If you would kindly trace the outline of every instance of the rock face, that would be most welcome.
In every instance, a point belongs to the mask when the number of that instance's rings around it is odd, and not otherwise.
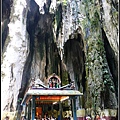
[[[66,0],[62,1],[52,0],[26,0],[21,1],[21,0],[12,1],[8,0],[4,0],[2,4],[2,56],[1,75],[2,73],[1,91],[2,111],[12,112],[16,111],[20,112],[20,101],[23,97],[26,90],[33,76],[36,80],[38,78],[45,83],[47,78],[50,74],[55,73],[60,76],[62,81],[62,85],[68,84],[72,80],[74,80],[76,89],[84,93],[82,100],[82,107],[87,108],[92,108],[93,111],[96,112],[100,109],[108,108],[113,109],[117,109],[118,87],[118,20],[118,1],[101,0],[93,2],[93,0],[87,1],[89,0]],[[79,101],[76,106],[80,107]]]

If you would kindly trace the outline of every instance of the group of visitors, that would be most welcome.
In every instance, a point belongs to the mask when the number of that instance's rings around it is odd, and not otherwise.
[[[95,120],[106,120],[104,113],[101,118],[99,114],[97,114],[94,119]],[[86,120],[92,120],[92,118],[89,114],[87,117],[86,115]]]
[[[34,120],[57,120],[51,116],[48,116],[46,113],[42,119],[42,116],[40,115]]]

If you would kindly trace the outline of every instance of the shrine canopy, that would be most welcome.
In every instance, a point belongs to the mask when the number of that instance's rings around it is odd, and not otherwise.
[[[52,102],[57,101],[62,101],[63,99],[67,99],[68,97],[68,100],[70,96],[80,96],[84,94],[79,92],[80,91],[74,90],[54,90],[56,89],[52,90],[44,90],[40,89],[42,90],[34,89],[30,89],[30,91],[29,89],[27,93],[26,93],[22,102],[22,104],[27,103],[28,100],[33,96],[40,96],[38,97],[40,98],[35,100],[46,101],[51,101],[49,102],[54,101]]]
[[[48,102],[46,103],[52,103],[65,100],[70,98],[71,97],[76,96],[80,96],[84,94],[79,91],[75,90],[74,84],[73,82],[64,86],[61,87],[61,82],[59,77],[54,74],[50,76],[47,81],[48,81],[48,86],[46,86],[40,83],[39,86],[39,87],[35,85],[31,87],[30,86],[30,90],[29,88],[27,92],[26,92],[21,104],[23,105],[24,104],[28,103],[30,99],[31,101],[32,97],[32,96],[36,96],[36,101],[38,101],[42,103]]]

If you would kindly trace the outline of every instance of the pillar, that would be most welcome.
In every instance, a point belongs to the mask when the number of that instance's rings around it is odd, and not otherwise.
[[[73,117],[74,120],[77,120],[76,109],[76,97],[73,97],[72,101],[72,105]]]
[[[36,119],[35,118],[35,96],[32,96],[32,100],[31,109],[31,116],[32,120]]]
[[[31,101],[29,101],[28,106],[28,111],[27,116],[28,120],[30,120],[31,108]]]
[[[58,120],[62,120],[62,105],[60,100],[59,102],[59,113]]]
[[[28,105],[26,103],[25,110],[25,115],[27,118],[28,110]]]

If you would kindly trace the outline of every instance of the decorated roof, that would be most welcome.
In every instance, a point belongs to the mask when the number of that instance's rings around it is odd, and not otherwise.
[[[52,99],[57,97],[55,96],[59,97],[59,101],[60,100],[64,97],[64,98],[66,97],[67,98],[71,96],[80,96],[84,94],[79,91],[75,90],[74,81],[71,81],[71,83],[63,86],[61,86],[61,81],[59,77],[60,76],[57,76],[54,72],[53,74],[49,76],[47,80],[48,84],[48,86],[45,86],[42,82],[41,84],[40,80],[36,80],[38,81],[34,83],[34,80],[32,84],[31,82],[31,87],[27,90],[21,104],[28,103],[30,99],[31,101],[33,95],[34,96],[38,96],[36,97],[40,96],[41,98],[41,95],[44,99],[44,101],[49,101],[54,100]],[[56,100],[57,102],[57,99]]]
[[[84,94],[76,90],[62,90],[54,89],[50,90],[40,89],[29,89],[25,95],[21,104],[23,104],[27,102],[27,99],[32,97],[33,96],[80,96]]]

